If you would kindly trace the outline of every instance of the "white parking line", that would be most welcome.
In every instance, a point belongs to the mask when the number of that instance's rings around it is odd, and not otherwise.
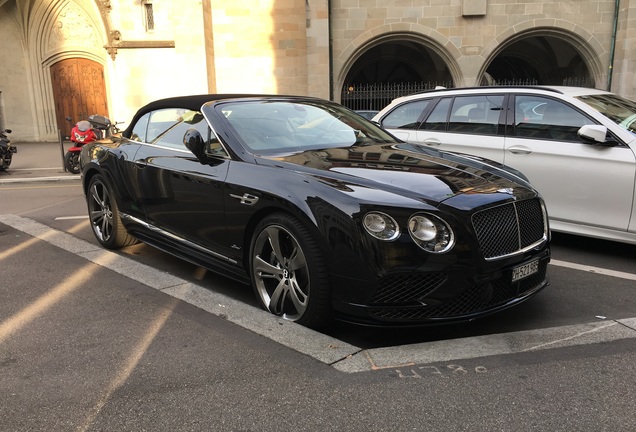
[[[61,217],[57,217],[53,220],[67,220],[84,219],[88,219],[88,215],[83,215],[81,216],[71,216]]]
[[[510,354],[636,338],[636,318],[611,320],[550,328],[431,342],[366,350],[280,318],[219,293],[210,290],[113,252],[64,232],[56,230],[32,220],[14,215],[0,215],[0,222],[78,256],[206,311],[294,350],[309,356],[338,370],[349,373],[393,369],[401,376],[404,368],[422,369],[427,366],[414,366],[458,360]],[[554,260],[551,264],[600,274],[636,280],[636,275]]]
[[[27,183],[35,183],[54,182],[73,181],[77,181],[81,180],[81,176],[77,175],[62,175],[58,176],[41,177],[25,178],[20,177],[16,178],[0,178],[0,185],[4,184]]]
[[[54,170],[63,169],[62,167],[58,166],[57,167],[43,168],[11,168],[11,171],[36,171],[41,170],[39,171],[48,170]]]
[[[590,266],[583,265],[579,264],[556,260],[551,260],[550,263],[552,265],[583,271],[602,275],[615,277],[630,280],[636,280],[636,274],[629,273],[617,271]]]

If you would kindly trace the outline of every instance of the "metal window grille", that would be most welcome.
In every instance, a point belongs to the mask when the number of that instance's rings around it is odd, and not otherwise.
[[[341,103],[348,108],[356,110],[379,110],[386,106],[394,99],[401,96],[433,89],[438,86],[450,88],[454,87],[453,82],[407,82],[405,83],[400,83],[348,84],[344,85],[341,94]]]
[[[416,82],[394,83],[381,83],[345,84],[341,91],[341,104],[353,110],[372,110],[376,111],[383,108],[396,98],[402,96],[434,89],[439,86],[453,89],[454,85],[452,81],[446,82]],[[488,85],[494,86],[513,85],[526,85],[528,86],[541,84],[538,80],[530,78],[531,79],[515,79],[494,81]],[[563,80],[563,85],[568,86],[594,87],[594,80],[588,77],[568,77]]]
[[[153,6],[152,2],[150,2],[146,1],[143,6],[144,6],[144,10],[145,20],[146,31],[150,31],[154,30],[155,26],[154,19],[154,13]]]

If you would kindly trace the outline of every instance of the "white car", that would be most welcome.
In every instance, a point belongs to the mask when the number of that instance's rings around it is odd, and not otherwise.
[[[374,117],[384,128],[405,141],[444,150],[471,154],[494,160],[521,171],[546,200],[552,230],[622,242],[636,244],[636,206],[635,195],[636,171],[636,103],[615,94],[595,89],[551,86],[531,87],[488,87],[436,90],[397,98]]]

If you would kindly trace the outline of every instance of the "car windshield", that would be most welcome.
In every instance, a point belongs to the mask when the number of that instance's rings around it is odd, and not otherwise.
[[[376,125],[344,107],[334,104],[302,100],[256,100],[252,101],[228,102],[217,105],[215,109],[227,119],[231,127],[252,152],[261,154],[292,153],[315,149],[349,147],[355,145],[366,145],[380,143],[396,143],[396,139]]]
[[[630,100],[614,94],[599,94],[597,95],[583,95],[576,98],[581,100],[625,129],[636,134],[636,102]]]

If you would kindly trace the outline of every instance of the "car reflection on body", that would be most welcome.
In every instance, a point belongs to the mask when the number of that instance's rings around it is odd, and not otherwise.
[[[121,136],[86,145],[81,155],[83,186],[86,194],[91,226],[96,238],[105,248],[120,248],[140,240],[176,256],[251,285],[262,306],[274,314],[318,329],[335,318],[376,325],[412,325],[468,320],[513,306],[531,297],[547,285],[547,267],[550,257],[547,216],[542,199],[520,174],[490,161],[427,149],[399,141],[378,126],[336,103],[305,97],[203,95],[159,100],[141,108]]]

